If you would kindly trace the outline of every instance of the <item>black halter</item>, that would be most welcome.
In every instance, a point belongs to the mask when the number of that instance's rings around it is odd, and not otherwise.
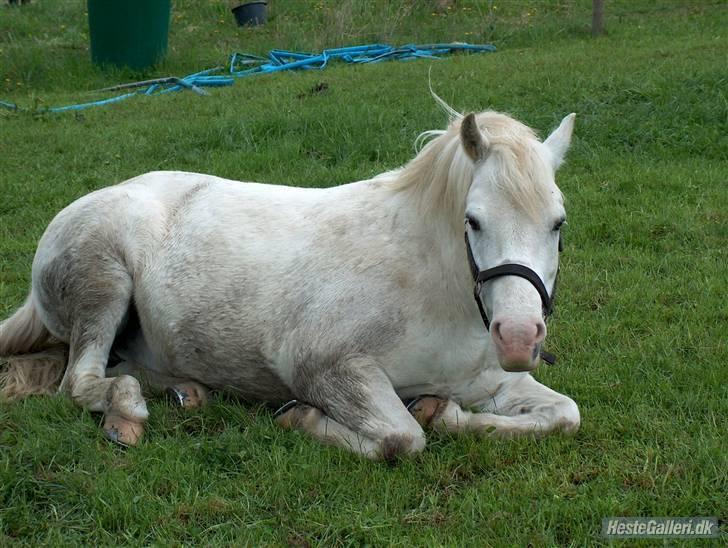
[[[465,240],[469,265],[475,283],[474,290],[474,298],[487,331],[490,327],[490,322],[480,295],[483,285],[488,281],[498,277],[510,275],[520,277],[530,282],[539,293],[542,303],[542,313],[545,320],[552,314],[559,270],[550,295],[538,274],[527,266],[515,263],[504,264],[485,270],[480,270],[475,261],[469,239],[467,229],[465,235]],[[546,362],[551,364],[555,363],[555,357],[543,350],[540,357]],[[564,249],[560,235],[558,247],[559,253]]]

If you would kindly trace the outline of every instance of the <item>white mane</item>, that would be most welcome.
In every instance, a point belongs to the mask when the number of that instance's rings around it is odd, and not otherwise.
[[[410,191],[415,194],[424,214],[443,212],[451,216],[458,229],[462,222],[467,194],[473,179],[474,164],[461,145],[460,130],[463,115],[457,112],[439,98],[434,97],[449,114],[451,120],[447,130],[432,130],[421,133],[416,140],[416,146],[430,139],[413,159],[401,168],[378,176],[394,191]],[[523,124],[502,113],[487,111],[476,115],[476,122],[487,144],[489,159],[496,162],[496,169],[492,171],[492,184],[502,190],[514,204],[531,216],[537,215],[547,201],[550,194],[544,182],[548,169],[533,146],[538,142],[535,132]]]

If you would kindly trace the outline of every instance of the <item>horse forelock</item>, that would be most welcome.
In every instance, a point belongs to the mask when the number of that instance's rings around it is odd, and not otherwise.
[[[440,212],[451,216],[455,226],[461,227],[466,200],[474,175],[474,165],[462,146],[459,133],[462,117],[452,121],[446,130],[433,130],[424,132],[418,137],[416,144],[426,143],[412,160],[402,168],[382,175],[387,178],[392,189],[396,191],[409,190],[414,194],[424,213]],[[487,111],[476,115],[476,121],[487,143],[489,159],[492,158],[494,168],[488,172],[492,185],[505,194],[512,203],[532,218],[536,218],[552,198],[547,182],[549,171],[537,148],[538,140],[533,130],[505,114]]]

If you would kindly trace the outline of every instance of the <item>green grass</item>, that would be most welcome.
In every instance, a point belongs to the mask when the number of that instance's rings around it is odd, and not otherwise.
[[[540,368],[536,378],[579,402],[583,423],[577,436],[503,441],[431,435],[426,453],[393,467],[369,462],[274,427],[269,411],[220,398],[200,412],[183,412],[162,401],[150,402],[151,417],[142,446],[124,452],[104,440],[96,417],[60,397],[0,404],[0,544],[188,544],[241,543],[303,546],[311,544],[581,545],[599,543],[602,516],[716,516],[727,519],[728,362],[726,288],[728,284],[728,72],[728,12],[725,2],[607,2],[607,36],[589,37],[589,2],[458,2],[450,14],[434,15],[428,2],[351,2],[271,2],[271,24],[259,29],[235,29],[223,2],[175,1],[169,57],[161,68],[143,75],[100,71],[89,66],[83,1],[45,0],[15,10],[0,5],[0,98],[30,107],[85,101],[83,92],[139,77],[185,74],[222,63],[233,49],[262,53],[273,47],[308,49],[367,42],[492,41],[501,49],[495,54],[356,67],[332,66],[324,72],[292,73],[242,80],[203,99],[189,93],[138,99],[77,115],[0,112],[0,317],[6,317],[26,296],[35,244],[55,212],[87,192],[153,169],[183,169],[239,179],[324,187],[366,177],[407,161],[418,132],[443,126],[444,118],[427,93],[428,68],[436,91],[460,110],[506,110],[544,134],[567,112],[578,112],[575,142],[558,179],[570,212],[556,313],[550,325],[549,348],[559,356],[558,366]],[[319,81],[329,84],[326,93],[308,94]]]

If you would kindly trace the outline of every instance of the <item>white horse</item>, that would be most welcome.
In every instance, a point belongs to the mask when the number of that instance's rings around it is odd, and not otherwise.
[[[420,452],[426,444],[423,427],[509,436],[576,430],[581,420],[575,401],[538,383],[528,372],[537,366],[558,268],[559,230],[565,219],[562,196],[553,179],[571,141],[573,113],[542,143],[530,129],[504,114],[489,112],[464,116],[450,109],[452,120],[447,130],[426,132],[431,139],[408,165],[373,178],[329,189],[306,189],[232,181],[191,172],[152,172],[90,194],[72,203],[55,217],[40,240],[32,268],[32,287],[26,303],[0,326],[0,355],[5,357],[4,392],[7,397],[49,392],[57,385],[83,407],[105,414],[104,430],[116,442],[135,444],[149,415],[137,377],[143,376],[155,386],[171,387],[183,405],[201,405],[208,389],[231,392],[247,399],[277,404],[296,399],[279,414],[278,422],[375,459]],[[477,283],[475,301],[467,248]],[[402,400],[427,394],[408,408]],[[509,264],[494,274],[490,268]]]

